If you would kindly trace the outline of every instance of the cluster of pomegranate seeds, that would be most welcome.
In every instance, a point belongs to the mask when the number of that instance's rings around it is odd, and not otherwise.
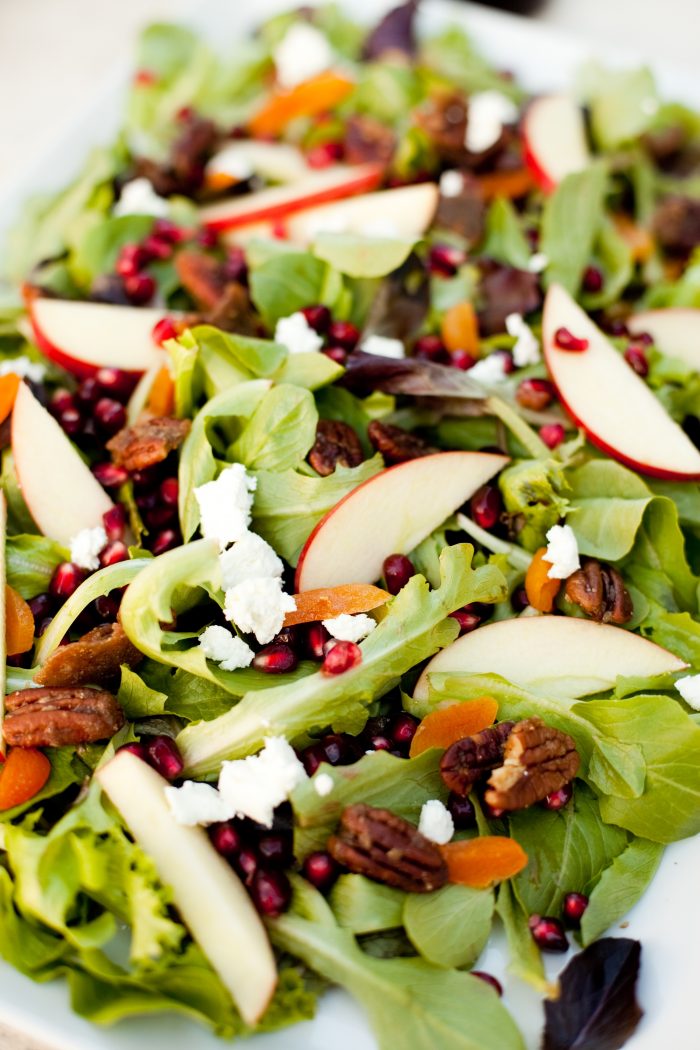
[[[149,533],[143,540],[144,546],[148,546],[154,555],[158,555],[181,544],[182,540],[178,520],[178,499],[179,491],[176,473],[177,469],[176,459],[173,454],[163,462],[145,470],[132,472],[130,476],[132,482],[136,506]]]
[[[94,375],[84,378],[73,393],[64,388],[58,388],[53,394],[48,407],[66,434],[72,438],[103,441],[112,436],[126,424],[125,404],[136,386],[137,376],[113,368],[100,368]]]
[[[428,257],[428,270],[432,275],[446,277],[454,276],[466,260],[466,253],[462,250],[447,244],[438,244],[431,247]]]
[[[563,953],[568,952],[569,944],[563,924],[557,917],[532,915],[528,921],[528,925],[533,939],[541,950],[554,953]]]
[[[155,769],[159,774],[169,781],[173,781],[180,777],[184,769],[184,762],[175,741],[169,735],[146,736],[140,741],[126,744],[119,750],[125,750],[135,755]]]
[[[355,737],[345,734],[328,734],[303,750],[299,756],[308,775],[312,776],[323,762],[333,766],[349,765],[357,761],[368,751],[388,751],[396,757],[405,758],[409,756],[410,745],[419,723],[417,719],[405,712],[400,712],[394,715],[383,715],[370,718],[361,734]]]
[[[143,272],[150,263],[169,259],[172,255],[176,244],[185,238],[185,233],[181,228],[168,220],[160,218],[155,220],[152,230],[141,243],[128,243],[120,249],[115,266],[116,275],[121,279],[125,293],[132,304],[138,306],[146,305],[153,297],[157,289],[156,281],[150,274]]]
[[[383,574],[387,590],[390,594],[395,595],[404,587],[410,578],[416,575],[416,570],[409,558],[402,554],[391,554],[384,560],[383,567]]]
[[[646,378],[649,371],[649,364],[643,348],[632,343],[624,352],[624,358],[633,370],[642,378]]]
[[[575,336],[570,330],[564,327],[561,327],[556,330],[554,337],[555,345],[560,349],[570,352],[582,352],[588,349],[589,343],[587,339]]]
[[[578,927],[585,911],[589,903],[589,899],[586,895],[576,892],[570,892],[565,897],[562,906],[562,911],[565,919],[571,926]]]
[[[521,407],[535,411],[541,411],[548,407],[554,399],[555,395],[553,384],[548,379],[534,378],[526,378],[519,383],[515,395],[516,400]]]
[[[544,444],[552,450],[556,448],[565,440],[566,434],[564,426],[558,423],[544,424],[539,430],[539,435]]]
[[[264,917],[275,917],[287,909],[291,898],[291,887],[284,869],[293,863],[293,841],[291,820],[285,812],[289,804],[285,804],[276,811],[272,828],[268,829],[249,820],[233,820],[213,825],[209,829],[210,839],[216,851],[229,862],[244,883],[257,909]]]

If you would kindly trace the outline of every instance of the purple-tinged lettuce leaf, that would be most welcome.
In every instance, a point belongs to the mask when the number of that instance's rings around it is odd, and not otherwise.
[[[368,60],[379,59],[392,54],[398,54],[413,58],[416,53],[415,18],[418,6],[418,0],[410,0],[390,10],[367,37],[363,49],[363,57]]]

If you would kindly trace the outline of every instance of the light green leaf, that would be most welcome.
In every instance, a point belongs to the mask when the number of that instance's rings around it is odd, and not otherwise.
[[[589,896],[589,902],[581,922],[581,939],[584,947],[591,943],[620,921],[641,897],[654,877],[663,855],[664,849],[662,845],[642,839],[633,839],[604,872]]]
[[[332,889],[328,899],[338,924],[356,934],[364,934],[401,927],[403,922],[403,908],[407,895],[402,891],[371,880],[359,874],[344,874],[339,877]]]
[[[403,915],[406,932],[413,945],[426,960],[436,965],[451,968],[464,968],[472,966],[481,954],[490,934],[494,909],[494,894],[492,890],[481,890],[459,885],[448,885],[430,894],[411,894],[407,896]]]
[[[326,262],[342,273],[354,278],[380,278],[397,270],[406,260],[416,244],[416,238],[391,238],[327,232],[318,234],[314,243],[313,250],[316,257]]]
[[[343,367],[323,353],[303,352],[288,355],[286,359],[274,377],[277,383],[288,383],[314,391],[327,386],[339,378],[344,372]]]
[[[5,550],[7,581],[23,598],[30,599],[47,590],[55,568],[62,562],[69,560],[69,551],[49,538],[30,534],[22,534],[8,537]]]
[[[594,139],[603,150],[610,150],[627,143],[641,135],[652,126],[659,107],[658,94],[653,75],[647,66],[624,70],[608,69],[593,61],[581,72],[582,90],[589,101],[591,113],[591,123]]]
[[[280,318],[288,316],[308,305],[320,303],[333,307],[342,290],[342,280],[338,274],[334,276],[325,262],[309,254],[286,253],[268,259],[260,268],[253,271],[250,276],[251,298],[271,331]]]
[[[541,250],[549,261],[545,276],[545,282],[548,286],[555,283],[561,284],[574,296],[579,290],[584,270],[589,261],[601,221],[606,190],[607,172],[604,162],[595,162],[584,171],[568,175],[548,198],[545,204],[542,221]]]
[[[163,714],[168,698],[167,694],[152,689],[146,685],[136,672],[125,665],[121,667],[121,679],[117,698],[127,717],[131,720],[155,716]]]
[[[517,900],[509,882],[504,882],[499,887],[496,911],[504,926],[509,950],[509,971],[522,980],[533,987],[541,994],[550,994],[551,988],[545,976],[541,955],[533,939],[528,926],[528,916]]]
[[[312,394],[307,390],[287,384],[275,386],[263,395],[252,414],[246,421],[240,434],[229,450],[228,458],[244,464],[248,469],[273,471],[277,473],[294,469],[303,461],[315,441],[318,416]]]
[[[520,219],[511,202],[504,198],[497,198],[490,206],[486,221],[485,239],[480,248],[482,254],[507,265],[526,270],[532,253],[522,228]]]

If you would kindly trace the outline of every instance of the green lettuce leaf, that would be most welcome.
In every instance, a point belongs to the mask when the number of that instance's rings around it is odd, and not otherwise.
[[[532,986],[539,994],[551,994],[552,989],[545,976],[541,953],[535,944],[528,926],[529,917],[516,898],[510,882],[504,882],[499,886],[496,910],[505,930],[509,955],[509,969],[517,978]]]
[[[280,318],[288,316],[308,305],[320,303],[332,308],[338,301],[343,289],[342,277],[325,262],[309,254],[286,253],[270,258],[250,275],[251,298],[267,325],[272,331]]]
[[[504,198],[497,198],[490,207],[487,215],[485,237],[480,249],[483,255],[519,269],[527,269],[531,254],[531,249],[522,228],[520,219],[511,202]]]
[[[351,930],[356,935],[388,930],[401,927],[403,923],[403,908],[407,896],[405,892],[367,878],[358,874],[344,874],[338,878],[331,891],[328,899],[336,920],[341,927]]]
[[[305,458],[315,441],[318,416],[312,394],[303,388],[286,384],[275,386],[264,394],[251,415],[245,422],[241,432],[228,451],[227,458],[242,463],[250,470],[266,470],[278,473],[296,468]]]
[[[630,142],[648,130],[652,126],[659,107],[658,95],[653,75],[647,66],[624,70],[608,69],[593,61],[581,71],[582,90],[590,105],[591,125],[594,138],[601,149],[610,150]]]
[[[21,596],[27,600],[47,591],[51,578],[56,567],[62,562],[69,560],[69,551],[49,538],[30,534],[20,534],[8,537],[5,550],[7,581]]]
[[[517,536],[518,542],[528,551],[533,552],[546,543],[546,532],[566,514],[568,505],[568,484],[562,465],[553,459],[521,460],[506,468],[499,477],[498,482],[506,510],[520,525]]]
[[[545,202],[542,220],[541,250],[548,259],[545,282],[548,286],[555,283],[562,285],[574,296],[579,290],[584,270],[589,261],[600,225],[606,191],[607,173],[605,165],[601,162],[595,162],[587,170],[566,176]]]
[[[589,902],[581,922],[581,942],[585,946],[591,943],[620,921],[641,897],[654,877],[662,858],[664,849],[663,845],[635,837],[602,874],[589,896]]]
[[[477,50],[461,26],[451,25],[438,34],[423,41],[420,50],[420,61],[438,76],[469,94],[486,90],[495,90],[517,100],[522,97],[522,90],[515,82],[504,80],[500,73],[495,70]]]
[[[407,935],[418,952],[429,962],[442,967],[460,969],[470,967],[477,961],[490,935],[495,903],[493,890],[481,890],[459,885],[448,885],[439,890],[428,894],[408,894],[404,905],[403,920]]]
[[[85,291],[89,291],[91,284],[97,276],[114,272],[117,258],[122,247],[128,244],[139,244],[151,231],[154,221],[153,217],[148,215],[126,215],[107,218],[103,221],[89,227],[77,241],[71,254],[69,266],[71,274],[77,285]]]
[[[318,234],[313,245],[314,256],[327,263],[339,272],[354,278],[380,278],[397,270],[406,260],[415,246],[416,240],[412,238],[392,238],[328,232]]]

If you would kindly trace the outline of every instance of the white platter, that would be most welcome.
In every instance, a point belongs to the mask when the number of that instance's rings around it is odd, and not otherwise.
[[[696,890],[700,863],[700,836],[669,847],[653,885],[618,933],[641,940],[643,947],[639,998],[646,1013],[635,1035],[626,1045],[631,1050],[699,1050],[700,1025],[696,1019],[697,980],[700,975],[700,893]],[[0,963],[0,1020],[58,1050],[220,1050],[223,1044],[202,1028],[176,1016],[158,1016],[125,1022],[111,1029],[96,1028],[72,1014],[64,982],[36,985],[7,965]],[[615,65],[640,65],[640,58],[612,45],[581,41],[539,23],[448,0],[426,0],[422,26],[430,31],[450,21],[464,23],[479,47],[501,67],[511,69],[526,87],[535,91],[569,86],[574,70],[590,56]],[[108,141],[118,127],[128,69],[115,69],[83,113],[56,134],[39,163],[19,175],[0,200],[0,243],[27,195],[60,187],[73,175],[91,146]],[[248,1044],[253,1050],[377,1050],[362,1013],[345,994],[337,990],[323,997],[316,1020],[271,1036],[258,1036]],[[230,0],[200,0],[190,22],[218,45],[250,30],[257,21],[292,5],[292,0],[258,0],[251,5]],[[537,997],[507,974],[505,950],[497,937],[479,962],[479,967],[500,976],[506,988],[505,1001],[523,1030],[529,1050],[538,1047],[543,1013]],[[700,106],[700,78],[685,70],[658,66],[651,62],[664,94]],[[388,4],[386,0],[351,0],[352,15],[370,24]],[[562,967],[559,958],[550,972]]]

